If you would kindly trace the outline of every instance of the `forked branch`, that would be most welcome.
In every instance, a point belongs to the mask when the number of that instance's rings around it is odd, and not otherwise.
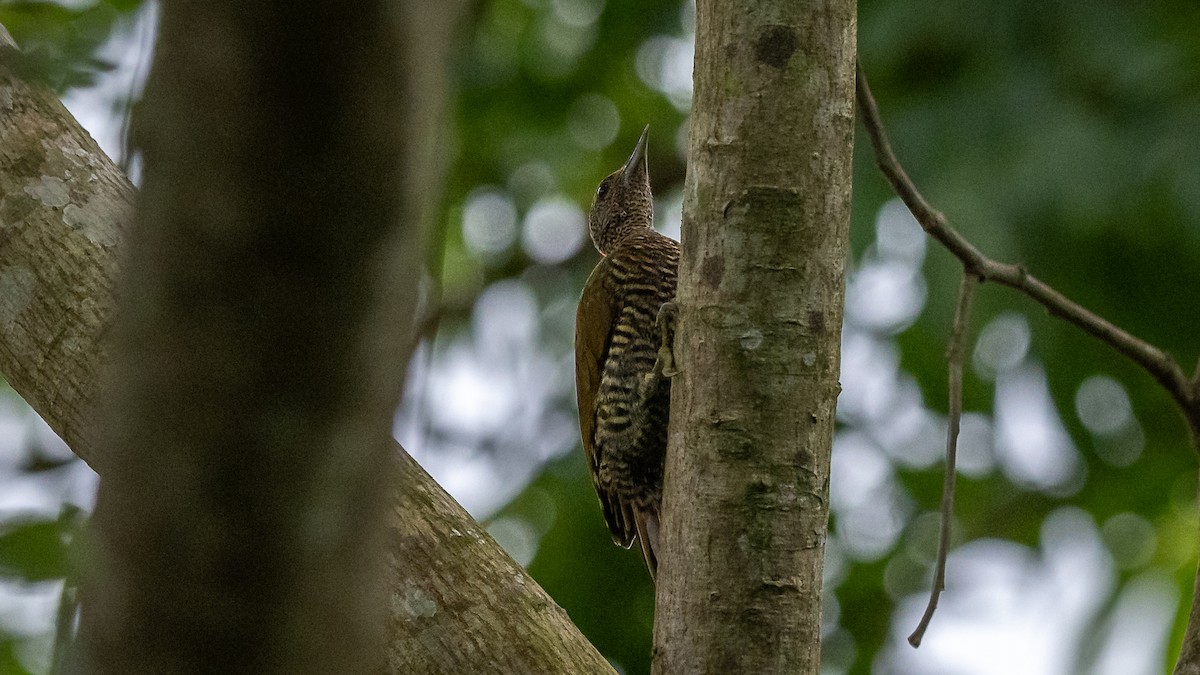
[[[945,490],[943,495],[941,540],[934,584],[928,606],[917,628],[908,639],[914,647],[919,645],[944,586],[944,570],[954,487],[955,440],[958,418],[961,414],[961,352],[954,347],[963,337],[974,281],[993,281],[1018,290],[1041,304],[1052,314],[1072,324],[1108,345],[1143,368],[1172,396],[1187,422],[1194,449],[1200,449],[1200,365],[1190,378],[1171,355],[1154,345],[1129,333],[1071,300],[1016,265],[996,261],[988,257],[947,223],[945,216],[928,203],[904,170],[892,149],[864,71],[859,64],[857,71],[857,103],[862,122],[870,138],[877,164],[895,191],[924,230],[959,259],[964,268],[964,285],[956,318],[950,353],[950,429],[948,434]],[[1200,629],[1200,578],[1198,574],[1196,593],[1176,673],[1200,672]]]
[[[968,273],[976,276],[982,281],[993,281],[1019,290],[1045,307],[1048,311],[1099,339],[1136,363],[1157,380],[1178,404],[1188,423],[1194,443],[1200,436],[1200,364],[1196,375],[1189,378],[1172,356],[1161,349],[1125,331],[1066,297],[1017,265],[999,262],[986,256],[956,230],[949,226],[944,215],[932,207],[917,189],[894,154],[863,69],[859,64],[857,74],[857,99],[861,120],[871,140],[877,164],[895,191],[924,230],[959,259]]]

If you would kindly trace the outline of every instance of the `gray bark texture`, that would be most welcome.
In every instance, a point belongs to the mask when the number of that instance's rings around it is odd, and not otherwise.
[[[418,198],[399,200],[397,163],[407,161],[409,194],[431,194],[411,170],[435,154],[393,126],[432,123],[443,62],[428,57],[397,73],[392,37],[354,46],[314,32],[271,43],[304,66],[330,69],[271,78],[260,28],[231,20],[241,9],[167,6],[165,37],[178,43],[159,57],[181,61],[156,67],[157,87],[172,87],[163,77],[185,77],[191,93],[151,91],[142,136],[147,149],[147,195],[130,251],[117,253],[132,228],[134,189],[46,87],[23,81],[0,60],[0,373],[104,480],[100,541],[108,565],[98,570],[114,587],[102,589],[85,622],[97,672],[228,672],[245,671],[346,672],[384,668],[392,673],[612,673],[612,669],[539,586],[396,444],[381,438],[398,386],[404,316],[411,316],[412,280],[396,273],[392,254],[416,255],[386,223],[401,211],[422,207]],[[98,375],[106,366],[119,262],[124,299],[117,339],[114,422],[101,434],[94,410],[102,399]],[[391,72],[392,93],[367,93],[381,78],[365,73],[334,83],[332,73],[382,48],[394,54],[371,66]],[[409,41],[417,49],[449,44],[447,20]],[[251,94],[290,97],[291,108],[247,106]],[[396,28],[377,8],[373,26],[341,26],[359,35]],[[407,88],[417,109],[384,119]],[[318,227],[299,205],[320,205],[329,227]],[[382,177],[353,171],[360,160],[387,169]],[[259,132],[282,146],[242,148]],[[340,60],[309,59],[318,49],[345,50]],[[328,568],[345,564],[364,571],[359,579]],[[207,44],[211,53],[189,53],[188,40]],[[325,102],[307,119],[295,106]],[[223,12],[221,21],[202,20],[192,12]],[[378,325],[389,305],[396,320],[391,327]],[[121,647],[135,629],[142,644]],[[316,154],[293,157],[303,142]],[[12,46],[0,28],[0,52]],[[297,194],[296,180],[314,191]]]
[[[1181,650],[1173,671],[1173,675],[1200,675],[1200,569],[1198,569],[1194,587],[1191,608],[1181,646]],[[1200,434],[1194,437],[1200,444]]]
[[[99,429],[90,403],[98,399],[99,374],[104,366],[101,341],[113,312],[112,288],[117,271],[117,250],[124,232],[113,225],[131,220],[134,188],[74,120],[49,88],[27,85],[0,60],[0,373],[63,439],[73,439],[76,453],[95,468],[100,460],[93,454]],[[0,25],[0,55],[16,59],[15,46]]]
[[[818,673],[820,662],[821,585],[828,510],[829,461],[838,383],[844,280],[850,210],[856,15],[852,0],[733,2],[698,0],[694,82],[678,298],[680,312],[675,348],[680,371],[673,383],[655,633],[654,672],[662,675],[712,673]]]

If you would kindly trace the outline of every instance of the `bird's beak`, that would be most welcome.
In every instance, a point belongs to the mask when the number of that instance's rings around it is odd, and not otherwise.
[[[624,166],[622,175],[623,180],[626,184],[631,183],[639,167],[644,167],[646,163],[646,147],[649,129],[649,124],[644,129],[631,155]]]

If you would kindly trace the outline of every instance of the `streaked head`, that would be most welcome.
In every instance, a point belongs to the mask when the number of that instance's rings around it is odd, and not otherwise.
[[[638,229],[651,227],[653,216],[653,203],[649,178],[646,149],[649,125],[643,131],[630,157],[623,166],[605,178],[599,185],[594,196],[589,215],[589,228],[592,241],[601,255],[608,255],[627,234]]]

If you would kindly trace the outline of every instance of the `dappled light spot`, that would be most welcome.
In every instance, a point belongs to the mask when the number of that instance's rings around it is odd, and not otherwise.
[[[837,527],[842,536],[849,554],[858,561],[875,561],[887,554],[895,545],[912,510],[911,498],[896,483],[889,483],[870,501],[839,515]]]
[[[586,150],[593,151],[603,150],[613,143],[620,128],[621,120],[620,113],[611,99],[597,93],[587,93],[575,100],[568,112],[567,129],[572,141]]]
[[[941,514],[937,511],[930,510],[920,513],[911,520],[906,531],[903,546],[904,556],[914,563],[922,567],[922,580],[917,586],[906,589],[903,595],[920,590],[924,590],[928,583],[928,569],[936,562],[936,557],[941,525]],[[952,540],[951,545],[955,546],[959,542]],[[902,595],[897,595],[893,597],[899,599]]]
[[[944,456],[945,432],[945,418],[924,407],[917,384],[908,375],[902,375],[897,390],[895,413],[889,417],[885,424],[877,425],[888,430],[879,441],[891,458],[903,467],[915,469],[926,469],[941,461]]]
[[[1145,430],[1135,420],[1134,424],[1129,425],[1111,436],[1098,436],[1094,438],[1094,449],[1097,455],[1105,462],[1116,467],[1128,467],[1138,460],[1141,456],[1146,444]]]
[[[827,588],[823,588],[822,599],[822,627],[821,632],[823,638],[833,633],[838,629],[838,624],[841,614],[841,608],[836,596],[832,589]]]
[[[892,469],[887,459],[874,443],[864,434],[855,432],[840,432],[836,435],[831,460],[830,500],[832,509],[840,512],[858,507],[874,499],[876,494],[892,479]]]
[[[538,22],[537,39],[526,53],[525,66],[529,72],[547,80],[558,80],[569,76],[576,68],[580,58],[594,45],[596,38],[596,28],[595,24],[575,25],[567,23],[556,13],[549,13],[541,16]]]
[[[849,564],[839,537],[831,533],[825,543],[825,553],[822,584],[824,588],[836,588],[844,580],[849,568]]]
[[[987,379],[993,379],[1000,373],[1014,369],[1024,360],[1030,347],[1031,332],[1027,321],[1022,314],[1007,312],[998,315],[989,321],[980,332],[975,346],[973,359],[976,374]]]
[[[508,187],[521,203],[529,203],[555,192],[557,182],[553,170],[547,163],[540,161],[531,161],[519,166],[510,173],[507,180]]]
[[[1123,386],[1113,378],[1103,375],[1095,375],[1084,380],[1076,391],[1075,400],[1075,408],[1081,422],[1091,433],[1107,436],[1115,435],[1134,421],[1129,397]]]
[[[523,567],[528,566],[533,560],[536,555],[538,546],[538,535],[534,528],[523,519],[510,517],[500,517],[490,523],[487,527],[487,531],[516,562]]]
[[[821,655],[822,673],[833,672],[831,673],[847,672],[853,664],[858,655],[858,647],[853,635],[844,629],[839,628],[828,633],[822,633]]]
[[[1100,635],[1100,649],[1093,672],[1097,675],[1152,675],[1161,671],[1162,664],[1159,657],[1170,635],[1174,613],[1179,601],[1179,592],[1169,575],[1159,570],[1153,570],[1136,577],[1127,583],[1117,599],[1116,604]]]
[[[53,627],[54,613],[58,603],[58,592],[61,588],[61,581],[53,581],[28,584],[6,581],[0,584],[0,634],[32,637],[49,633]]]
[[[534,349],[548,327],[530,284],[520,279],[507,279],[491,284],[480,294],[471,313],[470,330],[440,336],[432,355],[420,352],[412,362],[406,400],[394,424],[395,435],[416,459],[478,519],[492,513],[522,490],[546,460],[560,456],[579,442],[575,417],[552,404],[570,394],[573,383],[565,374],[569,364],[549,350]]]
[[[1077,508],[1065,507],[1050,514],[1043,525],[1040,549],[1036,551],[1011,542],[985,539],[968,543],[952,551],[948,564],[947,593],[942,596],[938,617],[919,650],[913,650],[904,640],[924,608],[927,592],[919,589],[902,602],[892,618],[892,644],[878,656],[889,673],[970,672],[974,675],[1056,675],[1071,671],[1076,648],[1114,584],[1113,568],[1091,517]],[[1149,663],[1160,654],[1148,645],[1141,663]],[[963,654],[970,654],[969,671],[964,670]]]
[[[927,593],[931,576],[931,564],[927,562],[920,562],[908,553],[893,555],[889,558],[884,569],[883,578],[883,590],[892,602],[899,602],[910,595],[917,593]],[[911,528],[905,531],[904,537],[905,543],[911,537]],[[936,541],[930,543],[930,552],[936,552]]]
[[[516,236],[517,214],[513,201],[507,193],[493,187],[485,186],[472,191],[467,197],[462,209],[462,231],[464,244],[473,255],[486,262],[495,261],[513,245]]]
[[[474,356],[466,344],[456,344],[447,349],[444,360],[440,360],[441,371],[430,383],[429,391],[432,407],[431,414],[435,423],[445,426],[461,426],[484,432],[495,432],[512,413],[513,400],[509,397],[504,383],[484,376],[478,371]]]
[[[831,460],[830,501],[831,511],[835,517],[834,529],[849,555],[858,560],[876,560],[894,546],[912,509],[911,498],[896,481],[890,462],[878,447],[863,434],[854,432],[840,432],[835,437],[833,454]]]
[[[1129,512],[1117,514],[1105,521],[1101,529],[1104,541],[1118,566],[1123,569],[1135,569],[1143,567],[1150,562],[1157,548],[1157,535],[1152,524],[1140,515]]]
[[[681,235],[682,207],[682,190],[675,190],[668,193],[664,197],[655,200],[655,211],[654,226],[657,231],[679,242]]]
[[[897,197],[887,201],[879,210],[875,222],[876,236],[874,250],[880,258],[907,262],[918,268],[923,262],[928,242],[928,238],[908,209]]]
[[[1103,375],[1095,375],[1084,380],[1077,389],[1074,402],[1076,411],[1082,424],[1093,434],[1093,448],[1097,456],[1108,464],[1118,467],[1129,467],[1141,457],[1146,442],[1144,430],[1134,414],[1129,396],[1124,386],[1113,378]]]
[[[566,25],[577,27],[588,27],[595,23],[599,18],[605,6],[604,0],[551,0],[551,4],[555,16]]]
[[[990,417],[979,413],[964,413],[961,420],[957,449],[957,459],[956,466],[959,473],[975,478],[983,477],[992,472],[995,465],[994,448],[993,449],[994,432]]]
[[[537,321],[537,301],[528,285],[519,280],[507,279],[492,284],[481,293],[475,304],[472,316],[472,326],[476,343],[480,348],[492,352],[488,356],[504,357],[520,351],[536,338],[539,328]]]
[[[582,247],[586,236],[584,215],[578,206],[562,197],[539,200],[531,207],[524,218],[522,230],[522,249],[536,262],[549,265],[558,264],[576,255]]]
[[[863,256],[859,268],[850,272],[847,279],[845,320],[849,325],[880,333],[898,333],[911,325],[924,308],[927,297],[926,283],[921,271],[925,250],[925,235],[902,204],[896,200],[890,200],[880,209],[875,220],[876,240]]]
[[[694,34],[683,37],[676,37],[665,35],[656,35],[645,41],[638,50],[636,60],[636,70],[641,80],[648,86],[665,95],[678,110],[685,111],[690,109],[693,84],[692,75],[694,44]]]
[[[852,330],[845,330],[843,334],[841,366],[841,381],[844,388],[837,405],[837,417],[839,421],[852,424],[867,424],[876,422],[894,410],[899,364],[899,352],[894,342],[878,338],[866,333]]]
[[[889,260],[867,262],[851,274],[847,282],[846,295],[846,320],[858,326],[877,332],[892,333],[901,331],[914,321],[924,306],[926,299],[926,285],[917,268],[906,262]]]
[[[1007,477],[1019,486],[1061,496],[1073,494],[1083,486],[1086,469],[1056,410],[1048,388],[1045,374],[1040,365],[1028,364],[997,378],[995,409],[998,460]]]

